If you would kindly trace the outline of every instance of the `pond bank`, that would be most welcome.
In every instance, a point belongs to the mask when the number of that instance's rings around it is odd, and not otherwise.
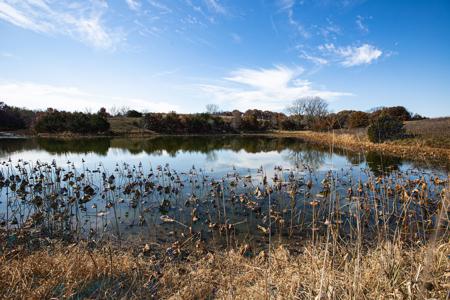
[[[277,131],[272,133],[272,135],[280,137],[297,137],[309,142],[318,143],[354,151],[374,151],[420,161],[441,161],[450,162],[450,149],[426,146],[420,143],[420,139],[416,139],[408,145],[402,144],[396,141],[392,141],[378,144],[369,142],[366,137],[355,134],[345,133],[320,132],[304,131]]]
[[[187,299],[223,299],[227,298],[242,299],[250,297],[254,299],[364,299],[375,299],[387,297],[401,298],[446,299],[450,287],[448,279],[450,245],[446,239],[432,244],[410,248],[400,243],[383,242],[372,248],[359,248],[353,243],[344,247],[326,246],[325,242],[315,245],[309,243],[294,253],[281,246],[269,252],[252,253],[246,246],[233,250],[218,250],[206,249],[202,244],[187,240],[183,243],[173,245],[166,249],[157,244],[146,244],[136,249],[118,249],[110,245],[94,248],[86,243],[64,245],[60,242],[50,243],[33,251],[16,249],[0,256],[0,294],[6,299],[37,298],[68,298]]]

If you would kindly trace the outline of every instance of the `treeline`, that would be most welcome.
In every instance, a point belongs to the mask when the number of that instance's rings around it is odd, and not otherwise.
[[[96,134],[109,132],[110,124],[107,119],[107,115],[106,111],[103,107],[99,112],[95,113],[69,112],[52,109],[49,109],[45,112],[37,114],[33,128],[38,133],[62,133],[67,132],[79,134]]]
[[[257,110],[249,110],[244,113],[236,110],[228,113],[219,113],[213,114],[209,113],[187,114],[178,114],[174,112],[166,113],[148,113],[143,116],[143,124],[144,128],[158,133],[169,134],[195,134],[228,133],[251,132],[260,132],[275,129],[279,129],[279,123],[287,117],[283,114],[274,112]]]
[[[35,112],[31,110],[25,109],[9,106],[2,102],[0,102],[0,130],[15,130],[26,129],[30,127],[35,117]]]
[[[421,115],[413,115],[405,108],[401,106],[376,108],[368,112],[350,110],[346,110],[335,113],[329,112],[327,101],[317,97],[309,97],[296,100],[286,108],[286,113],[259,110],[253,109],[243,112],[236,110],[221,113],[215,105],[207,105],[207,113],[185,114],[179,114],[175,112],[163,113],[145,113],[135,110],[123,109],[118,114],[116,109],[109,113],[103,108],[96,113],[82,112],[67,112],[49,108],[45,111],[33,111],[9,106],[0,102],[0,130],[9,130],[28,129],[37,133],[63,133],[67,132],[79,134],[99,134],[110,133],[110,124],[108,119],[124,117],[141,119],[136,126],[162,134],[216,134],[250,132],[261,132],[273,130],[303,130],[326,131],[334,129],[368,128],[369,140],[379,142],[389,139],[401,137],[404,133],[403,126],[404,121],[423,119]]]
[[[223,118],[205,113],[197,114],[178,114],[174,112],[171,112],[166,114],[160,113],[148,113],[143,116],[143,128],[159,133],[166,134],[178,134],[221,133],[228,133],[233,132],[233,130],[229,123],[224,120]]]

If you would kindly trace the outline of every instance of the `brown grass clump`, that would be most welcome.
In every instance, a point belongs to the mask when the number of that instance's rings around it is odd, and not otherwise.
[[[233,299],[419,299],[429,298],[445,299],[449,290],[450,262],[450,243],[446,240],[433,245],[405,247],[398,243],[385,242],[374,248],[369,248],[359,251],[356,246],[319,246],[307,245],[294,254],[282,247],[273,250],[270,254],[263,252],[250,258],[243,256],[241,251],[192,252],[186,259],[169,260],[164,256],[158,259],[119,250],[110,252],[109,248],[91,251],[80,245],[68,247],[58,245],[26,255],[4,256],[0,259],[0,296],[5,299],[37,299],[54,297],[91,298],[127,298],[202,299],[206,298]]]
[[[109,118],[108,121],[111,127],[111,131],[114,135],[125,136],[150,136],[155,135],[155,132],[148,130],[143,128],[142,123],[142,118],[124,117],[115,117],[113,118]]]
[[[90,251],[81,246],[67,246],[57,245],[47,249],[33,252],[23,257],[24,253],[18,253],[11,258],[4,256],[0,259],[0,297],[4,299],[48,299],[53,297],[76,298],[118,298],[122,297],[141,298],[149,291],[144,289],[145,281],[152,277],[148,272],[150,268],[143,267],[143,261],[127,253],[118,253],[110,254],[107,248],[95,251]]]
[[[450,287],[447,282],[449,274],[450,262],[447,256],[450,252],[450,247],[448,243],[435,248],[421,247],[415,250],[407,250],[398,245],[386,244],[375,249],[369,250],[360,257],[352,254],[354,249],[338,249],[332,257],[323,249],[311,246],[303,248],[301,254],[293,255],[283,248],[279,248],[273,251],[271,258],[260,255],[255,258],[248,259],[233,251],[223,254],[211,254],[195,263],[181,268],[182,272],[174,268],[168,269],[161,279],[161,284],[165,286],[166,296],[176,299],[192,299],[209,297],[224,299],[344,299],[373,299],[386,298],[393,299],[435,297],[444,300]]]
[[[279,136],[288,136],[297,137],[307,141],[355,151],[373,151],[415,160],[428,162],[431,161],[450,161],[450,148],[437,144],[427,145],[422,137],[391,141],[380,143],[373,143],[369,141],[365,135],[362,135],[360,130],[352,133],[338,131],[334,132],[294,131],[296,132],[280,131],[275,134]]]

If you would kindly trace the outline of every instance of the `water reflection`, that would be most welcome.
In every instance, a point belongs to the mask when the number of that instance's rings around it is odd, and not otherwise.
[[[376,152],[371,151],[367,153],[366,158],[367,164],[371,171],[377,176],[387,173],[391,173],[391,172],[399,169],[402,163],[401,159],[397,157],[386,155],[381,154]]]
[[[62,157],[73,159],[89,156],[98,163],[126,161],[131,163],[145,158],[144,154],[161,163],[171,163],[173,167],[203,163],[207,166],[213,168],[220,166],[224,168],[236,165],[243,167],[256,168],[263,165],[270,166],[287,163],[291,166],[301,168],[306,165],[313,169],[326,168],[336,168],[365,164],[376,175],[399,169],[405,162],[398,158],[381,154],[376,152],[361,153],[334,149],[332,152],[328,146],[307,143],[295,138],[288,138],[264,136],[165,136],[144,139],[110,138],[57,139],[53,138],[16,139],[0,139],[0,160],[14,156],[19,159],[26,158],[21,156],[26,154],[34,160],[41,160]]]

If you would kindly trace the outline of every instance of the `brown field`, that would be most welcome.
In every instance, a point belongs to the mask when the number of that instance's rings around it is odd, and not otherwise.
[[[107,298],[148,299],[152,298],[175,299],[356,299],[446,299],[450,286],[450,245],[447,239],[425,246],[421,245],[409,248],[401,243],[384,242],[373,248],[363,248],[354,244],[344,247],[323,243],[299,247],[294,254],[281,246],[270,253],[262,252],[251,257],[243,256],[246,249],[223,251],[208,251],[199,246],[186,257],[169,259],[158,254],[157,246],[152,245],[144,251],[114,250],[109,246],[90,251],[86,244],[63,246],[59,243],[50,244],[37,251],[30,252],[18,250],[0,257],[0,297],[4,299],[97,298]]]
[[[433,147],[450,149],[450,116],[445,118],[439,118],[416,121],[409,121],[405,123],[406,131],[416,137],[410,140],[420,141],[423,145]]]
[[[142,129],[142,122],[141,118],[119,117],[115,117],[113,118],[109,118],[108,121],[112,127],[110,128],[114,135],[125,136],[139,136],[143,135],[145,136],[154,134],[154,132],[146,129]]]
[[[407,132],[411,136],[407,138],[376,144],[368,140],[365,128],[336,130],[327,132],[299,131],[278,131],[273,133],[278,136],[286,136],[297,137],[308,141],[351,150],[362,151],[376,151],[401,157],[411,159],[428,162],[429,161],[444,162],[447,166],[450,162],[450,118],[438,118],[432,119],[406,122],[405,125]]]

